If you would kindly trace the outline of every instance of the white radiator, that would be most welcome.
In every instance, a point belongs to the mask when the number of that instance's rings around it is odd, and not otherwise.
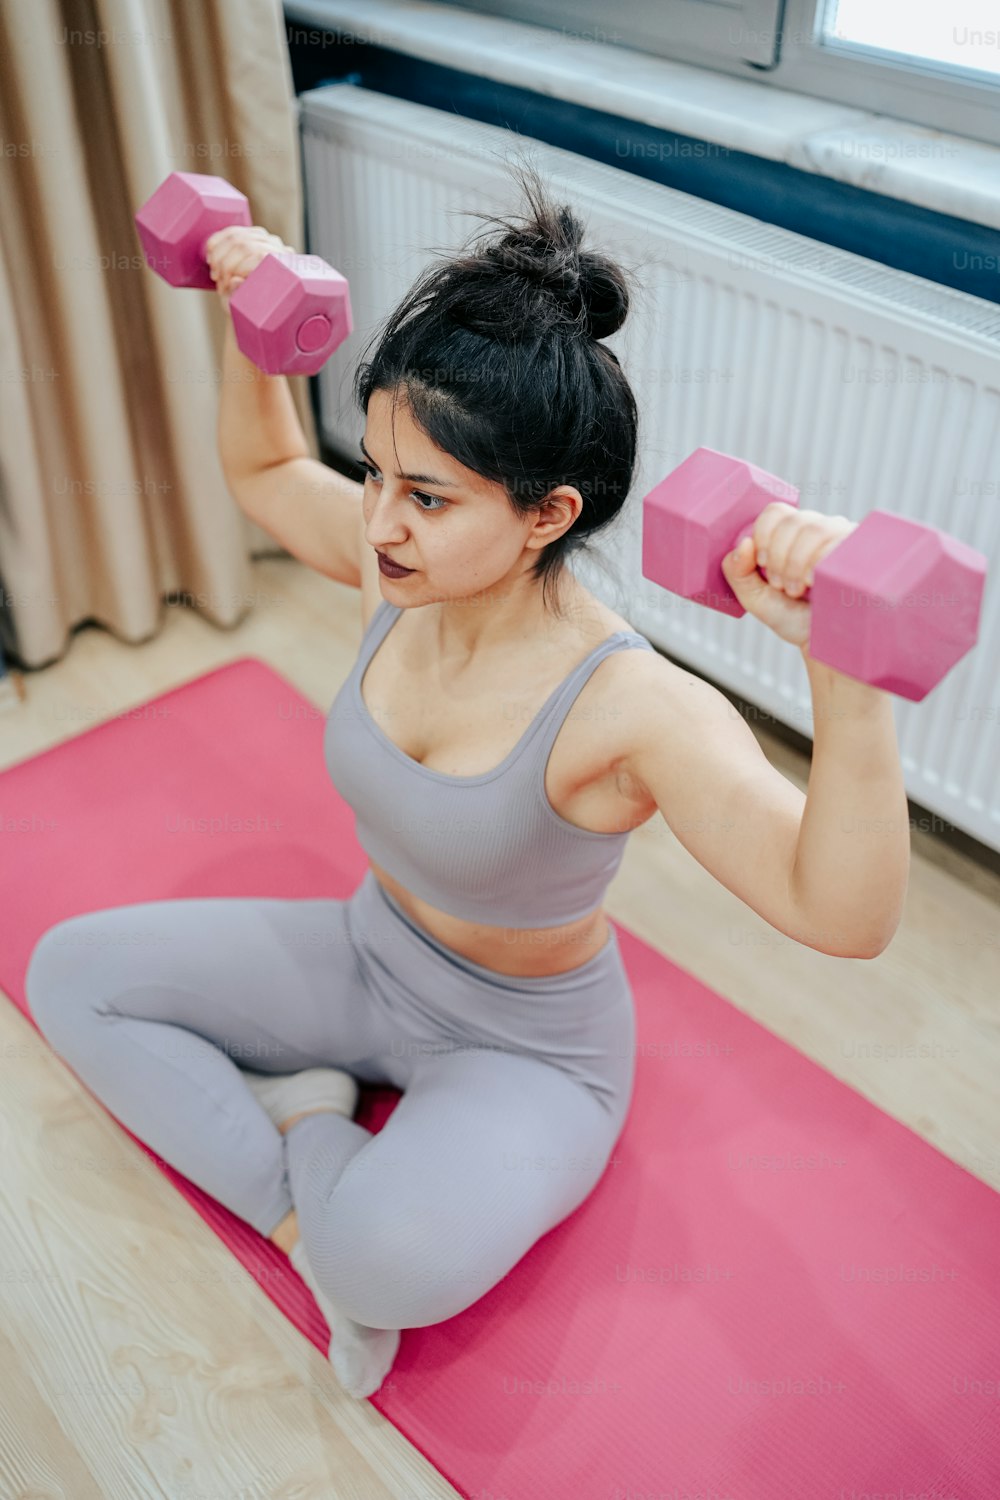
[[[990,562],[979,643],[920,704],[893,699],[907,790],[915,801],[994,848],[1000,848],[1000,439],[1000,307],[564,151],[437,110],[348,85],[333,85],[300,95],[309,246],[349,277],[356,330],[319,376],[322,427],[331,447],[354,456],[364,423],[350,401],[351,374],[370,334],[437,250],[452,251],[482,224],[465,210],[510,211],[518,202],[507,164],[526,148],[556,194],[572,204],[588,226],[588,241],[634,268],[641,288],[625,326],[610,342],[633,385],[640,410],[640,460],[630,501],[599,549],[610,570],[577,558],[576,575],[660,648],[811,737],[809,682],[799,655],[750,616],[735,620],[667,594],[640,575],[641,498],[699,444],[742,456],[800,487],[800,505],[859,519],[876,506],[937,525],[985,553]]]

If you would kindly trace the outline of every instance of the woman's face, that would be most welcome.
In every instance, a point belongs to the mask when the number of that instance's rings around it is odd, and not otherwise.
[[[363,505],[366,543],[400,565],[415,570],[400,579],[381,574],[383,594],[402,607],[449,600],[468,601],[471,596],[510,590],[537,560],[538,548],[552,541],[571,525],[583,504],[578,491],[566,485],[553,490],[543,506],[521,519],[513,512],[502,486],[468,469],[438,447],[414,422],[407,402],[400,400],[393,413],[391,392],[376,389],[369,401],[361,454],[366,470]]]

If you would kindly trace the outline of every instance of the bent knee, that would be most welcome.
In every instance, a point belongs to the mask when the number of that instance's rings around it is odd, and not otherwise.
[[[330,1196],[327,1241],[311,1258],[318,1281],[335,1305],[357,1322],[370,1327],[399,1329],[429,1326],[457,1315],[482,1297],[516,1263],[526,1246],[508,1254],[495,1235],[473,1234],[474,1225],[466,1219],[462,1225],[429,1204],[419,1207],[394,1200],[393,1194],[374,1195],[348,1176]]]
[[[62,1031],[69,1015],[87,1009],[88,975],[92,970],[84,955],[88,949],[92,951],[101,913],[76,916],[59,922],[45,931],[37,941],[31,953],[25,974],[24,985],[28,1010],[41,1031],[48,1037]]]

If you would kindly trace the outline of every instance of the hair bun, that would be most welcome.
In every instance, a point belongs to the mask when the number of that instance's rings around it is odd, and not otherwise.
[[[560,305],[565,321],[576,325],[580,333],[596,339],[606,338],[619,329],[625,321],[629,305],[628,290],[619,268],[605,256],[595,252],[580,251],[579,244],[583,231],[579,222],[566,206],[558,211],[560,235],[546,237],[543,225],[524,231],[512,231],[484,251],[485,256],[503,274],[520,279],[543,290]]]
[[[629,309],[629,295],[627,286],[619,268],[604,255],[586,251],[581,257],[580,274],[580,289],[586,315],[588,334],[598,340],[609,337],[623,325]]]
[[[552,326],[562,327],[597,340],[607,338],[623,325],[629,309],[629,289],[622,269],[606,254],[580,249],[585,227],[568,205],[557,206],[549,199],[539,178],[531,172],[521,176],[531,211],[518,220],[481,215],[506,231],[472,255],[452,260],[450,282],[444,294],[449,315],[457,322],[483,335],[511,339],[530,337]]]

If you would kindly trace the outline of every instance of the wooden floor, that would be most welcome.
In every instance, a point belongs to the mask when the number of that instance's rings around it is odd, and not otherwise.
[[[197,1214],[82,1087],[11,1004],[0,1005],[0,1267],[0,1500],[268,1500],[378,1500],[448,1496],[455,1492],[371,1405],[342,1395],[325,1360],[293,1327]],[[611,915],[990,1185],[1000,1188],[1000,1015],[1000,876],[916,829],[905,919],[888,950],[874,961],[836,959],[795,944],[771,928],[703,871],[658,818],[634,833],[606,904]],[[245,624],[225,633],[181,605],[166,606],[163,630],[145,646],[127,646],[93,625],[78,631],[64,660],[25,677],[27,703],[0,715],[0,765],[7,766],[241,655],[258,655],[286,677],[316,706],[325,711],[356,657],[360,636],[359,595],[282,556],[255,561],[256,604]],[[799,786],[806,787],[807,760],[752,722],[768,756]],[[187,1271],[183,1280],[161,1274],[181,1243]]]

